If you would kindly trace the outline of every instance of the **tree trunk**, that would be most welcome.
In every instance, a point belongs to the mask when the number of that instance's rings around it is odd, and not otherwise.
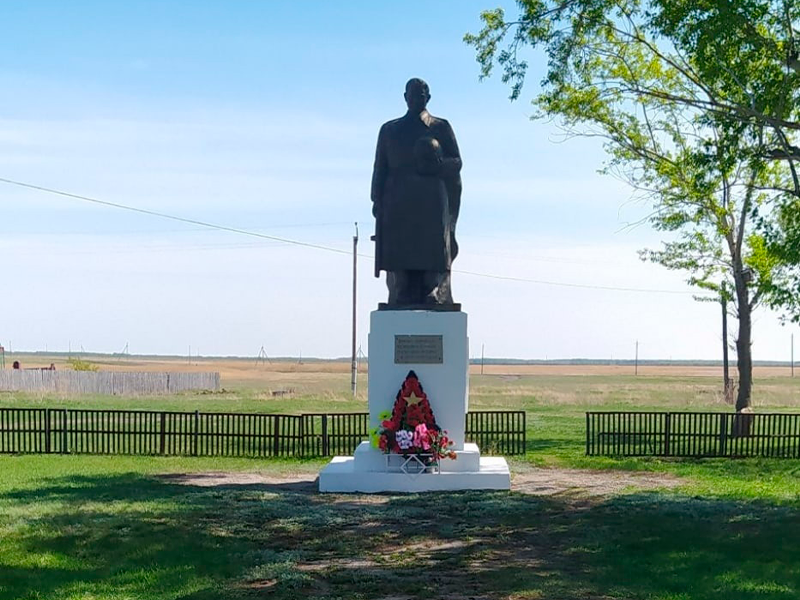
[[[737,366],[739,377],[739,385],[735,408],[737,412],[749,407],[751,403],[752,377],[752,365],[751,342],[752,325],[751,312],[746,284],[737,282],[738,302],[738,336],[736,341],[737,353]]]

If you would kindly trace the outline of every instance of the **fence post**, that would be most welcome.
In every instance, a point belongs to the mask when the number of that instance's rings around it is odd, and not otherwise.
[[[305,458],[306,454],[306,449],[307,443],[305,433],[305,428],[306,414],[300,415],[299,426],[300,450],[300,456]]]
[[[280,444],[280,415],[275,414],[277,415],[273,415],[273,456],[279,456]]]
[[[199,440],[199,412],[197,409],[195,412],[194,425],[193,452],[193,456],[198,456]]]
[[[67,430],[68,424],[68,413],[67,409],[62,409],[62,444],[61,453],[68,454],[68,434]]]
[[[728,436],[727,431],[727,421],[728,414],[724,413],[719,415],[720,419],[720,450],[719,452],[721,456],[727,456],[727,440]]]
[[[586,412],[586,441],[585,439],[586,446],[585,453],[588,457],[590,454],[590,416],[589,412]]]
[[[327,414],[322,414],[322,456],[327,457],[329,454],[328,424]]]
[[[45,453],[50,454],[52,450],[51,445],[51,409],[46,409],[45,414]]]
[[[166,449],[166,413],[161,411],[160,418],[160,424],[159,447],[159,451],[160,455],[165,455]]]
[[[522,446],[519,453],[521,455],[525,455],[527,451],[527,443],[526,445],[527,437],[527,427],[526,423],[527,419],[527,412],[523,410],[522,415]]]
[[[664,443],[665,456],[671,456],[670,438],[671,426],[671,413],[666,413],[665,418]]]

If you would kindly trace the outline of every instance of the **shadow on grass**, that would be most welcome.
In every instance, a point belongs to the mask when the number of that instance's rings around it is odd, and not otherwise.
[[[307,488],[265,484],[212,487],[181,485],[167,479],[132,474],[103,477],[72,476],[50,480],[37,490],[16,490],[0,496],[0,597],[10,600],[41,598],[176,598],[198,600],[259,597],[282,598],[611,598],[630,599],[787,600],[800,594],[800,513],[796,508],[655,494],[634,494],[592,503],[575,497],[536,497],[513,493],[456,493],[409,496],[332,496],[315,494]]]

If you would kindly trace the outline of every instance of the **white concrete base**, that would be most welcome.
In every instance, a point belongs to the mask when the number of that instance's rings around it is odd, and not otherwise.
[[[371,427],[380,426],[379,414],[384,411],[391,411],[397,394],[409,371],[414,369],[429,400],[437,424],[446,431],[456,450],[463,449],[465,433],[465,416],[468,410],[468,371],[469,351],[467,331],[467,314],[462,312],[415,311],[386,311],[371,312],[368,346],[369,363],[368,400]],[[396,335],[441,335],[443,342],[443,360],[441,364],[399,364],[395,362],[395,339]]]
[[[399,492],[412,493],[436,491],[479,490],[510,490],[510,473],[506,460],[501,457],[481,457],[479,471],[428,473],[414,475],[392,472],[363,471],[355,469],[355,459],[351,457],[337,456],[319,474],[319,491],[329,493],[357,493]]]
[[[356,450],[354,457],[336,456],[319,474],[319,491],[348,493],[405,492],[409,493],[448,490],[510,490],[510,472],[506,460],[501,457],[480,457],[478,446],[473,443],[466,443],[463,451],[458,451],[456,460],[445,459],[441,461],[439,473],[410,474],[394,472],[387,472],[386,455],[373,447],[367,442],[362,442]]]
[[[465,443],[463,451],[456,451],[457,458],[455,460],[445,459],[441,461],[440,468],[441,472],[472,472],[480,470],[481,458],[477,444],[471,443]],[[386,454],[375,448],[365,441],[358,446],[354,455],[354,470],[368,472],[384,472],[386,468]]]
[[[506,460],[501,457],[481,457],[477,444],[465,443],[465,416],[468,409],[468,357],[467,314],[460,312],[413,311],[374,311],[371,315],[369,342],[369,399],[370,427],[380,426],[379,414],[384,411],[391,411],[398,391],[409,371],[415,371],[430,402],[437,424],[447,431],[458,459],[441,461],[439,473],[406,473],[387,468],[387,456],[367,442],[360,443],[353,457],[336,456],[319,474],[319,492],[353,493],[450,491],[463,490],[510,490],[510,472]],[[396,363],[395,338],[399,335],[442,336],[441,363]],[[416,355],[416,360],[428,357]]]

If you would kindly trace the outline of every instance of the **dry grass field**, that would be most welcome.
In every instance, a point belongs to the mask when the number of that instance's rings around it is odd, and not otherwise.
[[[522,409],[541,413],[545,409],[579,412],[587,410],[730,410],[722,395],[722,368],[717,366],[671,365],[640,365],[636,376],[633,365],[556,365],[493,364],[485,366],[482,375],[480,365],[470,366],[470,408],[474,410],[501,409]],[[88,356],[87,360],[103,371],[165,371],[180,372],[219,371],[224,394],[154,399],[140,398],[132,401],[83,398],[59,399],[70,404],[155,408],[168,405],[170,409],[287,412],[365,410],[368,372],[366,362],[360,365],[355,399],[350,392],[350,362],[316,360],[259,362],[253,359],[233,358],[193,358],[190,363],[186,358]],[[754,370],[753,406],[758,410],[796,410],[800,405],[800,368],[794,379],[788,366],[757,366]],[[69,368],[64,356],[14,355],[24,368],[45,367],[54,362],[57,369]],[[0,396],[0,404],[12,398]],[[41,398],[47,404],[55,399]]]
[[[350,373],[350,363],[346,361],[321,360],[289,361],[259,361],[249,358],[192,357],[191,361],[186,358],[158,357],[120,357],[90,356],[85,359],[107,371],[143,371],[147,372],[166,371],[188,372],[219,371],[225,387],[270,386],[276,382],[314,380],[336,380],[341,375]],[[579,364],[488,364],[482,369],[480,365],[474,364],[470,366],[471,376],[480,374],[500,376],[587,376],[626,377],[635,375],[634,365]],[[722,378],[722,367],[689,364],[667,365],[640,364],[638,368],[638,375],[643,377],[678,378],[693,377]],[[13,360],[21,360],[23,368],[44,368],[53,363],[59,368],[69,368],[64,356],[50,356],[43,354],[17,354],[12,358],[6,357],[7,369]],[[754,379],[790,377],[792,372],[788,366],[755,366]],[[359,365],[359,374],[366,375],[367,364],[362,361]],[[731,366],[731,374],[735,376],[735,367]],[[796,373],[800,379],[800,367]]]

